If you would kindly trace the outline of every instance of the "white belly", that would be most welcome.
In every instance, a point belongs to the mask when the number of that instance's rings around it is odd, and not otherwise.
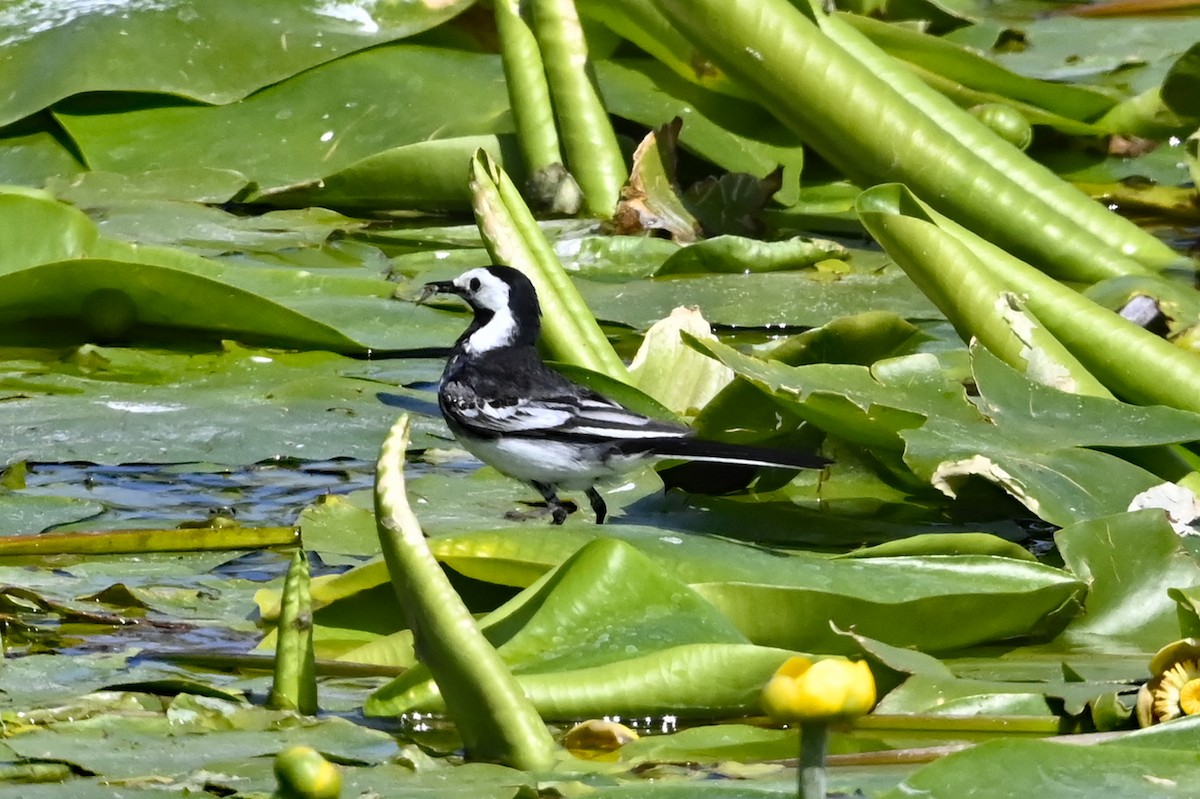
[[[590,447],[512,437],[505,437],[500,439],[459,441],[474,456],[506,475],[527,482],[536,481],[571,490],[585,489],[637,466],[644,459],[639,456],[619,456],[602,459],[600,454],[605,447]]]

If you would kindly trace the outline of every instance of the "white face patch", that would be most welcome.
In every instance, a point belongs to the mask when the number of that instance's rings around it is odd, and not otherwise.
[[[469,354],[478,354],[509,345],[516,339],[517,325],[509,306],[509,286],[484,268],[469,270],[454,280],[455,285],[464,290],[465,294],[474,305],[491,311],[493,315],[490,321],[470,336],[463,345]]]

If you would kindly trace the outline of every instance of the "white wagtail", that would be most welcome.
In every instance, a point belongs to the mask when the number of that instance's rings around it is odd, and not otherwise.
[[[534,285],[520,271],[504,265],[469,270],[452,281],[426,283],[419,302],[436,293],[459,295],[470,305],[475,318],[453,347],[439,385],[438,402],[447,425],[465,449],[500,472],[535,487],[547,503],[554,524],[562,524],[572,509],[558,498],[558,489],[585,491],[599,523],[603,523],[608,508],[595,485],[653,459],[676,459],[791,468],[818,468],[828,462],[817,455],[699,440],[687,426],[646,417],[570,380],[545,365],[536,348],[542,316]]]

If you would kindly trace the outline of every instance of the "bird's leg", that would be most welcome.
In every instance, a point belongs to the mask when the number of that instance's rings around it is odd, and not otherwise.
[[[542,495],[551,513],[553,525],[560,525],[564,523],[569,513],[573,512],[576,508],[565,503],[560,500],[553,485],[534,481],[530,484]]]
[[[597,524],[603,524],[607,514],[607,507],[604,499],[594,487],[588,487],[585,492],[594,511]]]

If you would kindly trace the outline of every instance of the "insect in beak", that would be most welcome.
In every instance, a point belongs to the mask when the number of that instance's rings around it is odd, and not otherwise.
[[[464,292],[453,281],[440,281],[425,284],[416,300],[416,304],[422,304],[435,295],[440,294],[451,294],[460,295]]]

